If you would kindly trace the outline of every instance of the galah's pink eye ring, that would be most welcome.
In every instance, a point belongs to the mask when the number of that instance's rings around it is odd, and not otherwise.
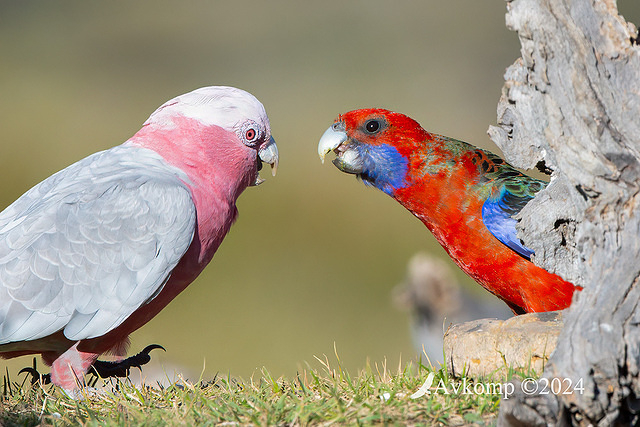
[[[246,123],[239,129],[238,133],[238,137],[242,140],[244,144],[250,147],[254,147],[257,142],[262,138],[263,134],[261,127],[257,123],[253,121],[249,121]]]

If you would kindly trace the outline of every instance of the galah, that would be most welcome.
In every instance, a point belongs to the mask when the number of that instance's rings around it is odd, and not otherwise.
[[[212,258],[237,216],[236,200],[246,188],[263,182],[258,173],[263,162],[270,164],[274,175],[278,164],[278,152],[264,107],[253,95],[237,88],[214,86],[198,89],[165,102],[149,117],[138,132],[121,145],[86,157],[37,184],[0,213],[0,357],[7,358],[30,354],[41,354],[45,363],[51,365],[50,380],[71,394],[77,393],[83,385],[82,379],[103,352],[125,355],[129,334],[148,322],[196,278]],[[123,367],[140,366],[139,356]]]
[[[341,171],[356,175],[365,183],[381,190],[392,197],[422,221],[459,267],[486,289],[500,298],[517,314],[564,309],[571,304],[573,292],[579,288],[531,262],[533,251],[524,245],[517,235],[515,215],[541,190],[546,186],[546,182],[524,175],[494,154],[458,140],[427,132],[414,120],[402,114],[383,109],[360,109],[340,115],[322,136],[317,150],[322,160],[330,152],[335,152],[337,156],[333,162]]]

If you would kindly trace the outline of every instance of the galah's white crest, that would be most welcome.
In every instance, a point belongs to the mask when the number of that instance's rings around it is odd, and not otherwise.
[[[274,175],[278,164],[278,152],[263,105],[250,93],[231,87],[204,87],[170,100],[155,111],[136,134],[123,144],[87,157],[42,181],[0,213],[0,356],[6,358],[39,353],[51,368],[50,381],[70,392],[77,392],[83,376],[105,351],[124,356],[130,334],[150,320],[200,274],[212,258],[237,216],[236,200],[245,188],[263,182],[258,173],[263,162],[270,164]]]

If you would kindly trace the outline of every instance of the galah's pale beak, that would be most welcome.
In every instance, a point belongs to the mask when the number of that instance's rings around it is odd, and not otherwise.
[[[320,140],[318,146],[318,154],[323,164],[325,157],[331,150],[336,154],[336,158],[332,162],[337,168],[344,172],[352,174],[360,174],[363,170],[363,162],[360,154],[359,145],[356,141],[350,140],[345,130],[345,122],[337,121],[325,131]]]
[[[258,153],[258,157],[260,161],[258,167],[258,171],[260,170],[263,162],[269,164],[271,167],[272,173],[272,177],[276,175],[278,166],[279,158],[278,150],[277,146],[273,137],[271,136],[269,140],[263,147],[259,149]],[[253,185],[258,185],[265,181],[261,177],[260,179],[259,173]]]

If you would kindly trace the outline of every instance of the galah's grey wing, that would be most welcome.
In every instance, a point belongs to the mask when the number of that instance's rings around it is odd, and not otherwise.
[[[63,329],[67,339],[78,340],[101,336],[119,325],[137,309],[160,291],[174,268],[187,250],[194,236],[196,214],[190,191],[183,182],[183,173],[167,164],[154,152],[141,148],[121,146],[90,156],[50,177],[30,190],[0,214],[0,344],[40,338]]]

